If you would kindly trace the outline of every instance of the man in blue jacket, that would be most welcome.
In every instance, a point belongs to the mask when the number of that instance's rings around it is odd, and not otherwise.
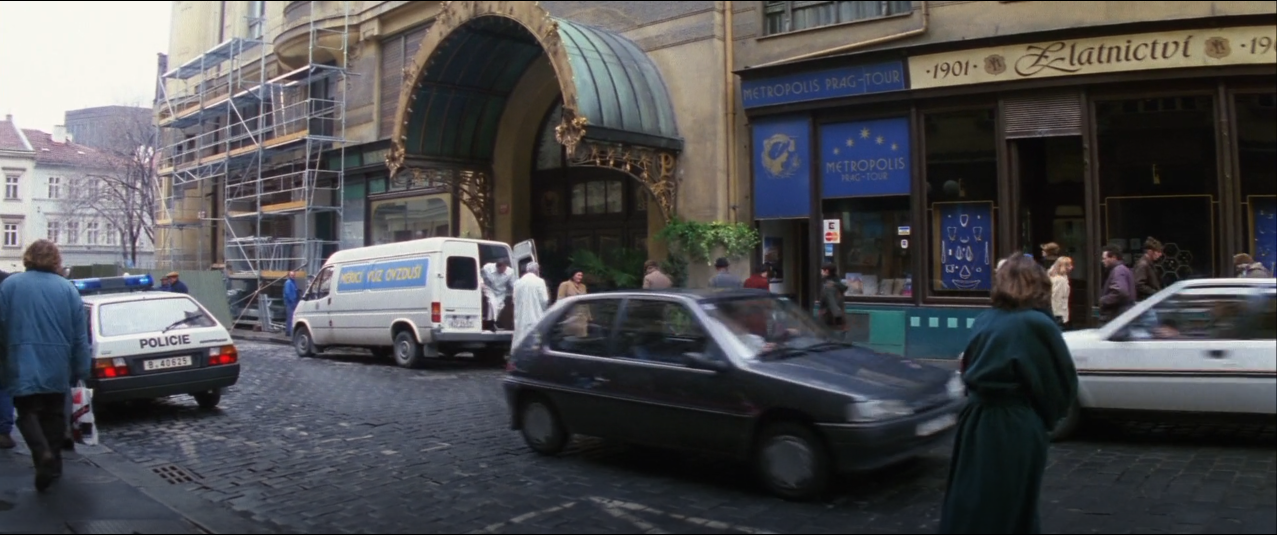
[[[23,261],[27,271],[9,276],[0,286],[0,348],[4,348],[0,377],[0,385],[11,394],[18,413],[17,424],[31,451],[36,470],[35,484],[38,491],[44,492],[62,473],[61,445],[66,433],[65,401],[69,386],[90,377],[90,352],[85,314],[79,293],[71,282],[59,275],[62,260],[57,245],[47,240],[38,240],[25,251]]]
[[[291,339],[292,335],[294,311],[298,304],[300,299],[300,292],[295,280],[296,275],[296,271],[289,271],[287,280],[284,285],[283,295],[284,303],[286,310],[286,334]]]
[[[15,409],[13,405],[12,396],[4,389],[3,382],[0,380],[0,450],[6,450],[15,448],[16,444],[11,436],[12,431],[14,424],[14,417]],[[6,272],[0,271],[0,285],[10,275]],[[4,361],[4,348],[0,346],[0,364]],[[1,366],[0,370],[4,370]]]

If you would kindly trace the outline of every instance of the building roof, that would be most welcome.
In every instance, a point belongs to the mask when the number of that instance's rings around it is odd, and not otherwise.
[[[108,167],[111,156],[95,149],[72,142],[60,143],[55,142],[51,134],[37,130],[29,129],[22,130],[36,154],[36,165],[42,165],[87,168],[99,168]]]
[[[15,151],[32,151],[32,147],[25,138],[22,132],[12,120],[12,116],[6,116],[5,120],[0,120],[0,150]]]

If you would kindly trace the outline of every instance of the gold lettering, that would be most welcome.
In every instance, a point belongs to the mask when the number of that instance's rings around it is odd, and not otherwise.
[[[1028,45],[1026,54],[1019,59],[1016,64],[1016,71],[1020,76],[1029,77],[1039,74],[1044,71],[1050,70],[1069,73],[1079,72],[1080,68],[1067,66],[1068,60],[1063,57],[1058,57],[1054,55],[1065,49],[1067,45],[1061,41],[1046,46]]]

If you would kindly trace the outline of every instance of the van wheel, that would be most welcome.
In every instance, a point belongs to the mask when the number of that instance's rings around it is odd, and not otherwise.
[[[547,400],[539,396],[532,396],[521,404],[519,413],[521,433],[526,444],[537,453],[547,456],[554,456],[560,453],[568,443],[570,436],[566,431],[558,414]]]
[[[209,391],[192,394],[201,410],[210,411],[216,409],[220,403],[222,396],[221,390]]]
[[[760,478],[769,491],[785,499],[806,501],[817,498],[825,491],[830,479],[830,461],[823,442],[807,426],[796,423],[784,422],[768,426],[762,434],[756,448],[755,459],[756,469]]]
[[[421,368],[424,364],[424,359],[421,345],[417,343],[414,335],[408,330],[402,330],[395,336],[394,357],[397,365],[406,368]]]
[[[293,337],[293,346],[299,357],[303,358],[307,358],[315,356],[315,348],[312,336],[307,327],[299,327],[294,330]]]

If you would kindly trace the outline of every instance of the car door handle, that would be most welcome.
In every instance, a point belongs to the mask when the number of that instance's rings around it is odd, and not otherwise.
[[[1219,359],[1227,357],[1228,352],[1224,350],[1217,349],[1207,351],[1207,355],[1211,358]]]
[[[597,376],[593,378],[593,381],[597,383],[610,383],[610,379],[605,378]]]

